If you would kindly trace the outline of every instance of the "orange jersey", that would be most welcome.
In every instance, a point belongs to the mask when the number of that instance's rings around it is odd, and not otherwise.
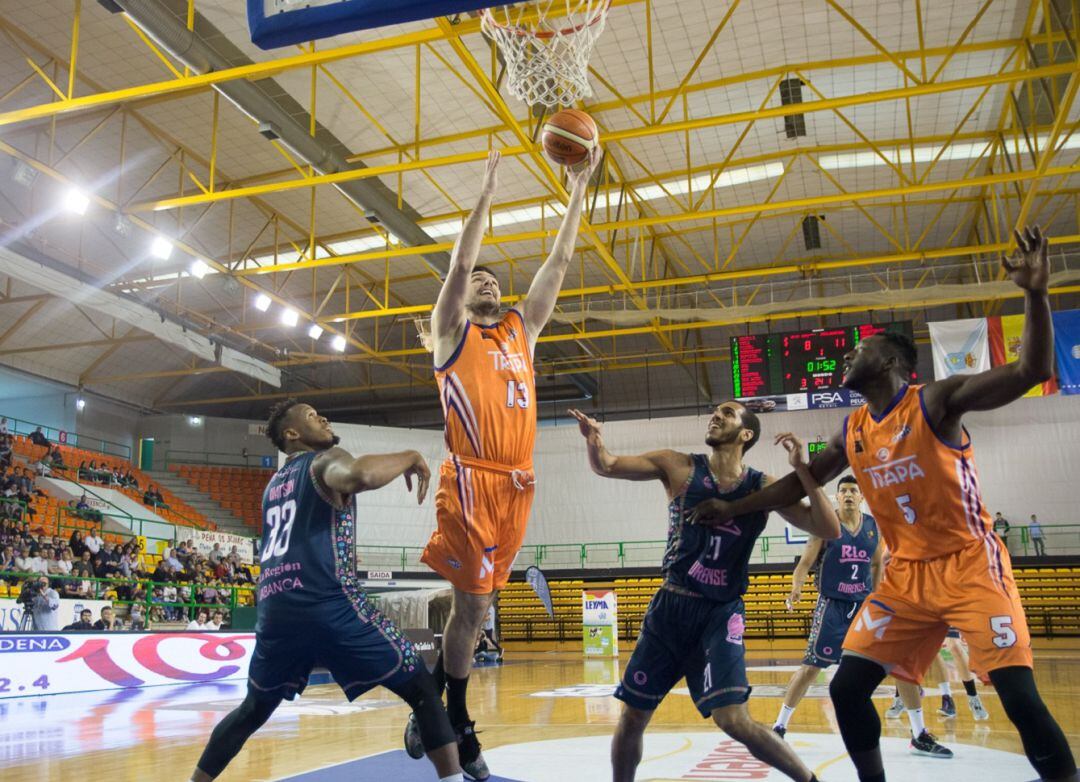
[[[983,504],[969,436],[964,429],[964,443],[948,444],[931,428],[922,399],[922,386],[908,386],[901,390],[879,418],[874,418],[867,405],[859,408],[844,421],[844,438],[847,457],[858,483],[893,557],[911,560],[927,560],[941,557],[978,543],[984,547],[989,571],[1001,579],[1004,570],[1000,550],[993,535],[991,517]]]
[[[511,467],[531,467],[537,424],[535,405],[535,382],[529,341],[523,318],[517,310],[511,308],[499,323],[489,326],[481,326],[467,321],[460,343],[447,363],[435,368],[445,420],[445,439],[450,454]]]

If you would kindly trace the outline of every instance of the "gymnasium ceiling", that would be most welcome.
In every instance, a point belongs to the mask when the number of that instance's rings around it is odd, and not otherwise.
[[[201,77],[151,40],[132,19],[90,0],[0,0],[0,216],[7,246],[124,296],[134,296],[190,328],[281,369],[282,389],[216,366],[135,328],[7,275],[0,260],[0,362],[156,411],[259,417],[279,397],[298,393],[343,421],[426,425],[439,418],[428,357],[416,335],[438,292],[437,268],[476,196],[487,149],[505,152],[483,263],[497,268],[508,303],[523,293],[550,246],[566,196],[560,174],[536,153],[537,118],[508,94],[492,47],[469,16],[376,29],[267,53],[252,45],[239,0],[194,0],[194,32],[232,66]],[[588,394],[608,413],[698,409],[730,393],[727,344],[730,334],[865,321],[913,320],[920,336],[927,321],[1016,309],[992,284],[1014,225],[1034,220],[1054,236],[1055,306],[1075,306],[1080,182],[1080,78],[1073,8],[1068,0],[907,0],[615,0],[590,68],[594,95],[579,106],[597,118],[606,154],[556,316],[537,350],[543,417]],[[325,145],[371,169],[345,178],[380,185],[387,201],[420,226],[434,246],[403,244],[285,146],[262,137],[255,122],[214,88],[247,78]],[[72,185],[91,195],[85,216],[67,215],[59,203]],[[138,0],[166,10],[186,24],[188,0]],[[156,233],[173,239],[175,252],[164,262],[148,252]],[[802,106],[782,106],[780,94],[800,80]],[[806,134],[789,137],[784,120],[797,110]],[[278,319],[284,305],[297,310],[299,325],[285,328]],[[806,218],[820,236],[820,248],[803,237]],[[260,293],[273,300],[266,313],[252,306]],[[312,321],[326,329],[317,342],[306,335]],[[209,270],[201,279],[189,272],[196,259]],[[344,353],[330,346],[335,334],[348,340]]]

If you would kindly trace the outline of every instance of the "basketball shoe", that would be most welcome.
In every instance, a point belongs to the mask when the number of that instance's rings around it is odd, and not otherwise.
[[[425,756],[425,749],[423,745],[417,720],[414,713],[410,713],[404,734],[404,744],[407,754],[414,759],[419,759]]]
[[[957,714],[955,702],[951,695],[943,695],[941,705],[938,709],[938,714],[945,718],[954,718]]]
[[[460,764],[465,774],[468,778],[482,782],[490,777],[490,772],[481,753],[481,746],[474,730],[475,722],[471,721],[461,726],[456,726],[455,730],[457,734],[459,759]]]
[[[972,696],[968,696],[968,703],[974,719],[977,721],[982,721],[989,720],[990,716],[983,704],[979,695]]]
[[[941,759],[949,759],[953,758],[953,752],[949,749],[939,744],[934,736],[928,731],[924,729],[919,737],[913,737],[909,746],[911,754]]]
[[[886,718],[899,718],[905,709],[903,701],[899,695],[895,695],[892,703],[885,713]]]

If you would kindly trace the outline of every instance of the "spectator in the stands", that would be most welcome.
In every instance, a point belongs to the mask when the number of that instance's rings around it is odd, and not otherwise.
[[[233,576],[233,565],[229,557],[223,557],[218,562],[214,570],[215,577],[227,581],[231,581]]]
[[[151,607],[150,608],[150,620],[153,622],[165,621],[165,609],[163,605],[164,601],[162,588],[159,586],[154,588],[150,598]]]
[[[212,549],[209,553],[207,557],[212,566],[216,566],[225,555],[225,554],[220,547],[220,543],[215,543]]]
[[[220,610],[214,610],[210,620],[207,624],[207,629],[213,631],[220,630],[224,622],[224,613]]]
[[[167,510],[169,506],[165,504],[163,496],[160,492],[157,487],[151,484],[149,485],[143,497],[144,504],[157,508],[158,506]]]
[[[62,558],[62,554],[53,548],[47,549],[46,566],[48,575],[53,576],[59,576],[67,574],[61,565]]]
[[[84,541],[83,534],[80,530],[76,529],[72,533],[68,544],[75,558],[81,558],[83,550],[84,552],[87,548]]]
[[[1000,538],[1006,549],[1008,549],[1008,538],[1011,527],[1009,522],[1000,511],[997,512],[993,522],[993,530]]]
[[[172,577],[171,570],[167,562],[163,561],[159,561],[151,577],[151,580],[158,584],[162,584],[171,581]]]
[[[80,593],[81,579],[70,577],[61,580],[60,592],[62,597],[66,599],[76,599],[82,596]]]
[[[74,559],[71,551],[68,547],[61,548],[61,556],[58,564],[60,570],[63,575],[70,575],[72,572],[74,564]]]
[[[119,576],[119,568],[118,563],[109,558],[103,550],[93,557],[94,566],[95,572],[99,578],[115,578]]]
[[[1046,556],[1045,545],[1045,537],[1041,525],[1037,519],[1036,514],[1032,514],[1030,518],[1029,527],[1029,534],[1035,549],[1035,555],[1042,557]]]
[[[9,434],[8,423],[8,418],[4,417],[0,419],[0,436],[6,436]]]
[[[33,464],[33,470],[38,476],[45,477],[51,477],[52,473],[52,464],[48,457],[44,457]]]
[[[207,584],[201,591],[200,597],[203,604],[214,604],[218,603],[218,591],[213,585]]]
[[[130,630],[134,631],[142,631],[147,629],[143,607],[141,604],[135,603],[130,606],[129,613]]]
[[[84,537],[83,541],[86,548],[92,555],[96,555],[102,549],[104,542],[102,538],[98,536],[94,530],[92,530]],[[86,496],[84,493],[83,499],[85,502]]]
[[[191,620],[185,630],[192,631],[203,631],[211,629],[207,624],[209,617],[205,609],[199,609],[196,619]]]
[[[53,469],[66,469],[66,466],[63,460],[63,456],[59,446],[54,446],[49,455],[49,460]]]
[[[165,560],[169,566],[173,571],[180,572],[184,570],[184,566],[180,559],[177,558],[176,553],[176,549],[167,549],[167,556]]]
[[[73,567],[73,572],[81,572],[85,577],[92,578],[96,576],[96,573],[90,551],[84,548],[82,555]]]
[[[32,547],[31,552],[30,563],[28,572],[47,575],[47,566],[46,561],[42,555],[44,553],[40,548]]]
[[[83,609],[79,615],[79,620],[62,628],[63,631],[70,631],[91,630],[95,629],[95,624],[91,623],[92,615],[91,609]]]
[[[12,438],[6,434],[0,436],[0,470],[6,470],[11,466],[13,453],[12,452]]]
[[[101,631],[111,631],[119,629],[114,613],[113,607],[105,606],[101,610],[101,615],[99,620],[93,624],[94,629]]]
[[[46,448],[46,452],[50,449],[52,444],[47,438],[43,431],[41,426],[38,426],[29,436],[30,442],[38,446],[43,446]]]

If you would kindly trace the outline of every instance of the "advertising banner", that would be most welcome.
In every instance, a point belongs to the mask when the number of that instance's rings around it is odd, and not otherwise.
[[[182,633],[14,633],[0,635],[0,699],[49,694],[74,693],[158,685],[245,679],[256,639],[253,634],[198,632]]]
[[[1055,332],[1055,347],[1058,377],[1061,393],[1068,395],[1080,394],[1080,310],[1053,312],[1053,320]]]
[[[197,552],[204,556],[208,556],[215,543],[220,544],[220,548],[226,555],[230,553],[232,547],[236,546],[241,561],[247,564],[254,564],[254,543],[253,539],[222,532],[203,530],[191,530],[187,538],[192,542]]]
[[[61,599],[59,608],[60,628],[78,621],[79,613],[86,608],[92,611],[92,622],[100,618],[101,608],[112,605],[111,601],[99,600]],[[23,617],[23,607],[14,599],[0,599],[0,632],[18,631]],[[4,666],[0,662],[0,671]]]
[[[618,657],[618,631],[616,593],[612,588],[605,590],[583,590],[583,649],[586,657]]]

